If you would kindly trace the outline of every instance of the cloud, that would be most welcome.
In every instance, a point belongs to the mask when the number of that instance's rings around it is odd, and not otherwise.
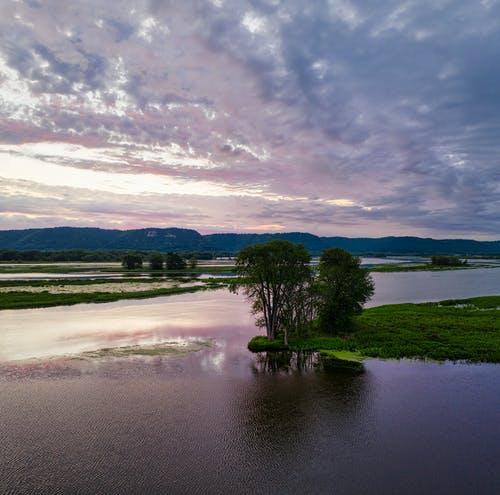
[[[500,88],[500,3],[489,1],[474,4],[453,0],[410,2],[391,1],[319,0],[315,2],[257,0],[168,2],[148,0],[112,4],[95,0],[64,5],[55,0],[43,2],[3,2],[0,9],[0,150],[31,168],[30,180],[55,166],[67,168],[68,177],[89,172],[115,175],[117,184],[126,180],[153,184],[140,193],[158,205],[156,195],[166,183],[182,184],[196,206],[197,225],[180,212],[165,217],[178,226],[187,222],[193,228],[240,230],[278,225],[285,230],[309,230],[323,234],[344,232],[353,235],[410,234],[498,238],[500,210],[499,170]],[[131,196],[109,193],[113,207],[100,200],[95,222],[108,225],[121,218],[120,201]],[[153,225],[158,218],[155,209],[141,206],[130,214],[133,225]],[[71,207],[71,222],[86,219],[87,203],[74,198]],[[178,212],[179,196],[164,189],[162,211]],[[49,183],[43,183],[51,207],[46,222],[64,221],[51,197]],[[12,220],[0,220],[0,227],[15,225],[23,214],[10,195]],[[80,191],[79,183],[53,184],[54,192],[65,186]],[[86,191],[103,189],[98,182],[85,184]],[[0,180],[10,183],[17,178],[12,170]],[[39,194],[32,201],[46,206]],[[229,218],[237,212],[241,221]]]

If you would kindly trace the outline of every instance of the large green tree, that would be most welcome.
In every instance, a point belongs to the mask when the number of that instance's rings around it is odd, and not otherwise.
[[[268,339],[273,341],[281,330],[284,334],[284,339],[287,344],[288,332],[301,325],[304,319],[308,318],[306,310],[301,305],[309,301],[303,297],[311,284],[310,254],[302,245],[283,240],[274,240],[267,243],[250,246],[243,249],[237,258],[235,270],[239,276],[239,280],[233,287],[233,291],[237,292],[241,287],[252,305],[252,312],[257,316],[257,325],[265,327]]]
[[[352,255],[348,252],[339,248],[332,248],[324,251],[321,255],[318,270],[317,284],[319,297],[318,302],[318,312],[320,327],[324,332],[335,333],[343,331],[349,327],[352,316],[361,312],[363,306],[374,293],[374,283],[368,271],[360,266],[360,258]]]

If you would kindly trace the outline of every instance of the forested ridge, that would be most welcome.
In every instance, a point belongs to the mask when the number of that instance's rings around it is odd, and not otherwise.
[[[128,250],[184,252],[205,251],[220,255],[234,255],[247,246],[279,239],[303,244],[312,255],[319,255],[324,249],[339,247],[357,255],[418,255],[453,254],[469,256],[478,255],[500,255],[500,241],[478,241],[466,239],[437,239],[413,237],[353,238],[339,237],[320,237],[312,234],[294,232],[288,233],[254,234],[227,233],[203,235],[193,229],[173,228],[150,228],[130,230],[115,230],[95,228],[71,227],[48,228],[0,231],[0,250],[41,250],[114,250],[121,251]]]

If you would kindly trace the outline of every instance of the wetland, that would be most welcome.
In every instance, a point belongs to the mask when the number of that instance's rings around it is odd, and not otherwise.
[[[366,359],[365,372],[359,375],[320,371],[313,365],[277,367],[265,354],[255,355],[246,350],[247,341],[258,332],[244,298],[222,289],[146,299],[128,299],[105,303],[0,311],[0,443],[2,447],[0,493],[332,493],[379,493],[440,494],[497,493],[500,487],[495,465],[500,453],[495,433],[498,429],[500,366],[492,363],[470,364],[408,360]],[[376,292],[369,306],[459,299],[500,294],[498,269],[429,272],[375,273]],[[172,346],[168,352],[154,352],[168,343]]]

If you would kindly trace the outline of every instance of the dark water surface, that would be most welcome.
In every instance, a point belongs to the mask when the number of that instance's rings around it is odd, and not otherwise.
[[[367,360],[365,374],[355,376],[311,370],[269,372],[266,362],[246,351],[246,341],[256,332],[242,298],[220,291],[151,300],[0,313],[0,346],[4,348],[0,366],[0,494],[112,494],[135,493],[198,494],[240,493],[355,494],[500,494],[498,463],[500,456],[500,366],[442,364],[405,361]],[[28,344],[38,331],[42,333],[37,343],[43,357],[46,353],[105,343],[124,344],[161,341],[167,338],[214,337],[217,346],[184,356],[88,360],[46,359],[19,361],[11,358],[37,350]],[[44,347],[43,334],[52,342]]]
[[[208,350],[185,359],[156,358],[130,361],[125,367],[119,363],[101,363],[88,375],[4,381],[1,385],[0,442],[2,451],[0,493],[187,493],[235,493],[444,494],[499,494],[499,368],[493,365],[459,365],[369,361],[366,374],[355,376],[321,373],[268,374],[235,356],[221,369],[203,363],[211,360]]]

